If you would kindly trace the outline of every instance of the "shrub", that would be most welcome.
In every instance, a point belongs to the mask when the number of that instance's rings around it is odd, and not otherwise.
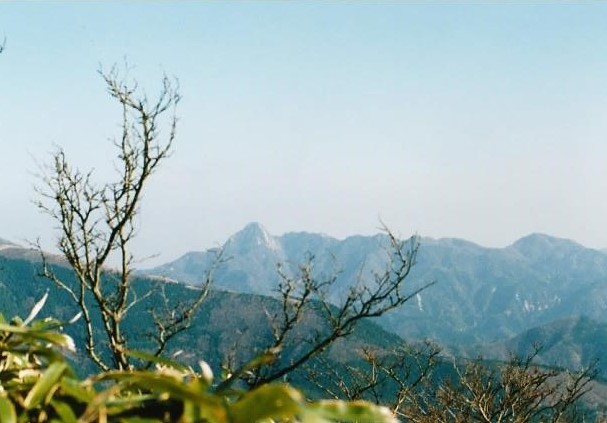
[[[124,423],[183,422],[227,423],[282,422],[322,423],[335,421],[352,422],[395,422],[393,415],[385,408],[362,401],[307,401],[302,392],[286,384],[266,384],[251,390],[239,389],[228,383],[214,383],[213,376],[208,365],[202,361],[198,371],[164,359],[155,358],[143,353],[127,352],[134,359],[155,360],[154,370],[121,371],[108,371],[80,380],[65,358],[75,348],[72,339],[61,332],[62,323],[54,319],[34,320],[44,303],[46,295],[34,308],[26,319],[15,318],[8,322],[0,314],[0,423],[31,422],[119,422]],[[249,369],[261,365],[265,361],[263,357],[250,364]]]

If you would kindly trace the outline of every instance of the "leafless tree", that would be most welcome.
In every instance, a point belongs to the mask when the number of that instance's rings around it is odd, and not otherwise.
[[[439,357],[440,349],[431,343],[414,346],[404,346],[391,351],[371,350],[365,349],[361,351],[361,361],[336,367],[335,363],[319,360],[309,371],[309,380],[322,390],[324,394],[335,398],[352,400],[363,399],[388,406],[403,422],[426,423],[461,423],[476,422],[491,423],[566,422],[570,423],[587,421],[579,401],[591,388],[591,383],[596,376],[596,365],[591,365],[575,372],[552,367],[540,367],[532,363],[540,350],[536,347],[532,353],[523,358],[513,356],[506,362],[492,362],[481,359],[463,360],[449,364],[446,357]]]
[[[115,181],[99,185],[94,182],[92,171],[83,172],[69,163],[64,152],[59,148],[52,156],[52,163],[43,169],[40,186],[36,188],[40,196],[37,206],[52,217],[58,225],[59,236],[57,246],[62,255],[74,272],[77,282],[72,284],[57,277],[43,254],[45,275],[67,293],[80,310],[86,329],[86,350],[91,359],[103,370],[132,368],[133,364],[128,352],[128,335],[123,331],[123,323],[131,308],[148,297],[151,291],[138,296],[133,284],[133,255],[129,247],[136,232],[136,220],[144,190],[150,177],[170,154],[175,139],[177,119],[174,111],[180,99],[177,83],[164,76],[159,96],[152,101],[132,82],[114,67],[109,72],[99,71],[110,96],[120,104],[122,115],[122,134],[113,142],[117,152],[117,177]],[[207,295],[211,277],[210,272],[191,302],[178,309],[172,308],[171,314],[154,314],[157,347],[152,353],[158,355],[164,351],[169,340],[188,326],[194,313]],[[109,260],[117,260],[118,269],[109,269]],[[99,352],[108,347],[110,358]],[[102,330],[95,330],[97,320],[101,323]]]
[[[464,366],[454,365],[456,376],[437,383],[430,384],[416,396],[409,399],[396,413],[405,421],[420,423],[508,422],[518,423],[537,422],[583,422],[585,418],[579,407],[579,401],[590,389],[590,383],[596,376],[596,366],[592,365],[575,372],[553,368],[539,367],[532,362],[540,350],[536,350],[525,358],[513,357],[505,363],[489,363],[481,359],[468,361]]]
[[[308,380],[332,398],[352,400],[366,400],[388,406],[397,415],[403,406],[423,390],[431,379],[435,370],[441,350],[437,345],[429,341],[416,344],[403,344],[387,350],[366,347],[360,350],[359,360],[336,367],[335,363],[327,361],[322,357],[308,370]]]
[[[239,379],[244,380],[247,385],[253,387],[285,378],[296,369],[302,369],[304,365],[341,339],[350,336],[356,327],[362,320],[381,316],[390,311],[401,306],[417,294],[434,283],[426,283],[416,288],[409,287],[406,281],[414,264],[419,246],[417,236],[405,241],[399,239],[391,232],[384,227],[388,244],[386,248],[387,264],[384,270],[374,274],[372,280],[367,281],[362,277],[353,283],[341,304],[332,304],[328,299],[328,292],[337,280],[337,272],[325,277],[315,272],[313,257],[298,266],[296,272],[289,272],[279,266],[280,281],[277,291],[280,305],[276,311],[266,311],[271,327],[271,341],[262,355],[263,364],[252,366],[248,363],[230,372],[231,376],[224,382],[226,386]]]
[[[420,346],[403,346],[391,351],[362,349],[359,362],[337,366],[335,362],[320,360],[310,369],[308,380],[321,389],[323,393],[337,399],[357,400],[362,399],[388,406],[403,422],[424,423],[467,423],[471,422],[494,423],[565,422],[570,423],[588,421],[579,401],[591,389],[591,383],[596,376],[596,365],[591,365],[574,372],[562,369],[536,366],[533,361],[539,350],[535,348],[532,353],[523,358],[513,356],[506,362],[499,363],[478,359],[448,363],[446,357],[439,357],[440,350],[433,344],[427,343]]]

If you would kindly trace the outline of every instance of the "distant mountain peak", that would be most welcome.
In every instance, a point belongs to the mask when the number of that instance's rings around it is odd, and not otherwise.
[[[257,222],[253,222],[248,224],[241,230],[228,239],[227,245],[234,244],[241,246],[250,247],[265,246],[265,247],[275,251],[280,250],[280,245],[275,238],[266,230],[264,226]]]
[[[267,233],[266,229],[261,223],[257,222],[251,222],[246,225],[240,232],[251,233]]]
[[[581,244],[569,239],[557,237],[542,233],[533,233],[518,240],[511,245],[516,249],[542,248],[543,249],[560,245],[570,247],[580,247],[584,248]]]
[[[543,241],[549,241],[551,242],[556,240],[560,240],[563,238],[559,238],[545,233],[538,232],[534,232],[524,236],[515,242]]]
[[[267,230],[263,225],[257,222],[253,222],[248,224],[240,231],[236,233],[233,237],[237,237],[242,240],[246,239],[263,241],[266,242],[273,237],[271,236]]]

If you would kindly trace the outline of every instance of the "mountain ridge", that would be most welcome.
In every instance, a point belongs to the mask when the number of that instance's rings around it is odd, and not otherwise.
[[[540,232],[533,232],[517,239],[505,246],[487,246],[480,243],[463,238],[457,237],[435,237],[420,235],[414,235],[424,244],[433,244],[437,243],[442,244],[458,244],[474,246],[489,250],[502,250],[509,249],[541,240],[546,240],[566,243],[587,249],[593,250],[607,254],[607,248],[599,248],[589,247],[573,239],[562,237]],[[275,239],[287,239],[297,237],[323,238],[327,243],[335,243],[342,242],[351,238],[371,238],[385,235],[381,232],[369,235],[354,234],[343,237],[337,237],[320,232],[302,231],[289,231],[279,235],[273,235],[266,229],[264,225],[258,222],[251,222],[242,229],[229,236],[225,244],[229,241],[235,239],[242,233],[249,233],[253,230],[262,232],[265,237],[269,237],[272,243]],[[204,249],[198,249],[186,251],[174,259],[170,260],[163,264],[147,267],[137,268],[141,272],[146,272],[174,262],[185,256],[200,253],[204,253],[210,250],[216,250],[217,246]],[[0,246],[4,240],[0,237]],[[11,243],[9,240],[5,243]]]
[[[607,315],[607,254],[584,246],[574,241],[534,232],[505,247],[489,248],[458,238],[419,238],[421,246],[407,284],[410,290],[436,280],[436,285],[420,293],[415,300],[381,319],[384,327],[406,338],[432,338],[442,343],[463,342],[493,342],[499,339],[508,339],[524,331],[557,319],[581,315],[600,320]],[[348,236],[342,239],[306,232],[290,232],[274,237],[259,223],[253,223],[233,235],[224,247],[226,256],[231,258],[225,266],[216,273],[216,287],[235,291],[273,295],[278,279],[276,268],[279,264],[291,269],[313,256],[318,277],[336,274],[336,282],[327,297],[337,303],[361,276],[369,280],[386,265],[388,240],[384,234]],[[167,264],[143,272],[147,274],[155,274],[194,284],[210,261],[210,255],[203,251],[189,253]]]
[[[543,363],[550,364],[560,354],[568,366],[583,364],[598,355],[607,363],[607,355],[591,346],[592,337],[583,334],[607,334],[607,255],[573,241],[544,234],[531,234],[504,248],[489,248],[457,238],[421,238],[421,249],[407,283],[409,290],[430,281],[437,281],[436,285],[418,294],[408,303],[377,321],[385,329],[407,340],[419,341],[425,338],[433,339],[443,345],[451,345],[452,353],[473,354],[480,352],[491,358],[504,358],[506,351],[526,351],[532,340],[563,339],[561,347],[555,348],[550,342],[540,357]],[[355,235],[339,240],[330,236],[305,232],[291,232],[275,238],[257,222],[229,238],[224,247],[227,255],[232,257],[216,275],[215,287],[236,293],[273,295],[277,280],[276,265],[294,266],[313,255],[317,277],[338,274],[330,299],[337,304],[360,274],[368,276],[385,264],[387,240],[384,234],[369,236]],[[215,251],[190,252],[164,267],[165,274],[151,273],[175,281],[194,283],[213,262]],[[41,258],[36,250],[19,247],[0,250],[0,258],[25,260],[31,263]],[[0,283],[0,289],[6,290],[6,308],[21,304],[8,288]],[[584,350],[583,360],[574,354],[577,349]],[[184,281],[179,272],[191,278],[194,282]],[[475,350],[465,347],[470,345],[478,346]],[[601,370],[607,374],[607,365]]]

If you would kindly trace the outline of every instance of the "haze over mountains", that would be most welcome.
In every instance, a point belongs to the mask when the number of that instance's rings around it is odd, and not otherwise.
[[[602,358],[601,369],[607,376],[607,348],[603,348],[603,340],[607,341],[607,253],[587,248],[575,242],[540,234],[531,234],[504,248],[486,248],[464,240],[422,238],[416,264],[407,281],[411,291],[432,281],[436,283],[419,294],[401,308],[393,311],[377,321],[386,329],[410,341],[430,338],[448,347],[453,354],[473,356],[480,353],[490,358],[505,358],[508,352],[526,353],[534,342],[544,345],[539,359],[546,364],[559,364],[570,367],[586,364],[596,358]],[[328,294],[332,302],[339,303],[352,285],[364,281],[372,283],[372,273],[383,268],[387,261],[387,237],[383,234],[372,236],[352,236],[340,241],[325,235],[302,232],[272,236],[260,224],[252,223],[231,237],[224,245],[224,256],[230,258],[215,271],[214,288],[248,294],[273,295],[279,279],[277,269],[279,263],[287,273],[312,257],[316,276],[327,278],[337,274],[336,282]],[[214,260],[215,250],[191,252],[170,263],[140,273],[158,276],[196,285]],[[0,239],[0,257],[13,260],[38,260],[37,253]],[[0,288],[12,299],[14,288],[0,284]],[[5,272],[12,268],[5,263]]]
[[[543,352],[551,357],[559,356],[568,362],[587,362],[593,354],[574,354],[562,348],[580,349],[580,343],[589,342],[595,334],[603,333],[607,327],[607,255],[602,251],[587,248],[573,241],[540,234],[531,234],[504,248],[486,248],[464,240],[422,238],[417,260],[409,278],[410,291],[429,282],[437,282],[402,307],[381,318],[379,324],[408,340],[430,338],[452,347],[460,353],[486,352],[496,356],[503,355],[505,350],[528,349],[535,333],[538,342],[550,343]],[[216,273],[215,287],[234,291],[272,295],[278,279],[276,268],[278,264],[291,269],[312,255],[317,275],[326,277],[339,272],[330,298],[337,303],[360,276],[368,281],[373,271],[383,268],[387,261],[385,235],[352,236],[340,241],[325,235],[302,232],[273,237],[260,224],[252,223],[231,237],[224,245],[225,255],[230,258]],[[194,284],[198,283],[214,256],[213,252],[189,252],[175,261],[144,272]],[[560,343],[555,339],[560,335],[571,341]],[[523,348],[521,338],[529,341]],[[574,333],[576,327],[584,332]]]
[[[281,302],[267,296],[229,292],[224,290],[212,290],[193,318],[191,327],[181,333],[167,346],[166,355],[178,354],[178,361],[196,367],[202,358],[211,365],[214,371],[220,372],[224,363],[240,366],[252,359],[274,342],[272,316],[281,314]],[[11,248],[0,249],[0,315],[8,319],[18,315],[24,319],[37,302],[48,292],[48,298],[39,314],[38,318],[53,317],[66,323],[80,311],[65,291],[53,288],[53,283],[40,275],[41,263],[39,254],[34,250],[11,244]],[[153,347],[150,336],[154,326],[151,310],[162,314],[191,301],[191,296],[198,294],[192,287],[177,283],[165,283],[159,279],[136,276],[131,280],[135,299],[146,297],[146,301],[134,302],[123,322],[123,331],[129,334],[129,347],[138,351],[146,351]],[[331,346],[322,357],[331,366],[360,361],[359,350],[366,347],[388,351],[402,344],[402,340],[398,336],[382,329],[371,319],[363,319],[350,335]],[[303,313],[297,327],[285,339],[281,355],[275,364],[288,363],[293,357],[301,355],[301,343],[329,328],[319,315],[320,311],[310,308]],[[83,376],[95,373],[99,370],[87,356],[84,323],[82,319],[64,326],[63,330],[74,339],[77,351],[68,357]],[[56,260],[50,264],[55,275],[69,285],[77,283],[74,274],[64,261]],[[291,375],[299,386],[320,394],[318,387],[306,380],[307,369],[299,369]],[[101,322],[93,317],[94,330],[100,332],[104,330]]]

